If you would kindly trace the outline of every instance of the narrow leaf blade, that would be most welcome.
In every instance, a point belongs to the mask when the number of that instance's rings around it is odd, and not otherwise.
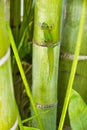
[[[39,130],[41,129],[30,127],[28,127],[24,126],[24,130]]]

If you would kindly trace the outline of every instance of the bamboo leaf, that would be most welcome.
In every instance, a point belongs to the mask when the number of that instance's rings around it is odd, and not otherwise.
[[[41,114],[46,114],[54,110],[56,108],[52,108],[54,109],[43,111],[45,112],[40,112],[39,114],[32,116],[26,119],[22,120],[22,124],[34,119],[38,116],[43,115]]]
[[[28,127],[24,126],[24,130],[41,130],[36,128],[30,127]]]
[[[70,103],[69,102],[69,107],[68,111],[69,111],[70,122],[72,130],[87,130],[87,121],[86,123],[87,119],[87,105],[86,104],[78,93],[74,90],[73,90],[71,94]]]
[[[16,59],[19,70],[24,84],[25,86],[26,92],[29,98],[33,109],[36,115],[37,114],[38,114],[37,110],[35,106],[35,104],[33,98],[31,94],[30,88],[25,75],[21,62],[19,57],[17,49],[15,43],[12,33],[11,29],[9,24],[7,24],[7,29],[9,37],[13,51]],[[37,120],[39,125],[41,129],[42,130],[43,130],[42,124],[38,115]]]

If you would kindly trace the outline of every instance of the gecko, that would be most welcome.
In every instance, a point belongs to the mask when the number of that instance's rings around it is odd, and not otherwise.
[[[48,26],[48,24],[44,22],[41,24],[41,27],[43,31],[44,35],[44,40],[45,38],[44,42],[45,41],[47,48],[48,46],[47,50],[49,65],[49,77],[48,75],[49,79],[51,79],[53,71],[54,63],[54,56],[53,43],[53,38],[51,33],[50,26]]]

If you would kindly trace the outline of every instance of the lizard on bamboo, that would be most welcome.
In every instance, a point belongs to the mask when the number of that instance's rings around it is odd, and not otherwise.
[[[48,24],[44,22],[41,24],[41,27],[43,31],[45,40],[44,40],[47,47],[48,47],[47,50],[48,55],[49,67],[49,79],[51,79],[53,71],[54,63],[54,56],[53,43],[53,38],[51,32],[50,26],[48,26]],[[52,28],[52,27],[51,26],[51,28]]]

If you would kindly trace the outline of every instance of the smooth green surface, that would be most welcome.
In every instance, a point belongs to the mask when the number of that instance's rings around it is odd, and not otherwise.
[[[78,32],[80,21],[82,9],[82,6],[83,0],[75,0],[69,1],[71,0],[65,0],[64,7],[64,16],[63,21],[64,19],[63,23],[62,36],[62,47],[61,45],[62,51],[73,54],[74,52],[77,38]],[[83,30],[84,28],[82,39],[82,43],[80,53],[80,55],[86,55],[87,53],[87,45],[86,47],[87,39],[86,41],[87,34],[87,30],[86,32],[87,26],[87,17],[86,15],[84,27]],[[86,8],[85,15],[87,12],[87,6],[86,4]]]
[[[35,103],[44,104],[52,104],[56,102],[57,100],[57,83],[58,67],[58,58],[60,47],[61,46],[58,46],[54,47],[54,66],[52,76],[50,81],[48,80],[49,74],[49,65],[48,54],[47,47],[41,47],[34,44],[33,47],[33,75],[32,73],[33,77],[32,80],[33,78],[32,92]]]
[[[14,124],[17,118],[15,103],[13,87],[12,80],[11,68],[10,57],[9,57],[4,64],[0,66],[0,130],[8,130],[12,127],[13,127]],[[7,52],[10,45],[10,44],[6,28],[6,25],[9,21],[9,0],[0,0],[0,61],[1,59]]]
[[[8,35],[6,29],[6,23],[9,22],[9,0],[0,0],[0,59],[4,54],[5,56],[5,54],[7,51],[10,44],[9,42]]]
[[[43,109],[39,108],[37,109],[39,114],[40,114],[39,117],[40,115],[40,119],[42,123],[43,129],[44,130],[56,130],[56,126],[57,112],[57,106],[52,108],[48,108],[46,109],[47,108]],[[31,121],[33,126],[38,128],[39,127],[37,122],[36,119],[34,119]]]
[[[15,122],[17,117],[15,104],[14,95],[12,80],[11,68],[10,57],[9,58],[1,67],[0,65],[0,130],[8,130],[12,127]]]
[[[71,96],[68,110],[69,112],[70,122],[72,130],[87,130],[87,121],[86,123],[87,117],[87,106],[83,99],[81,97],[77,92],[73,90],[71,94]]]
[[[52,76],[50,81],[49,78],[49,65],[48,54],[47,47],[41,47],[34,44],[33,47],[33,58],[34,56],[33,61],[33,80],[32,91],[34,102],[37,104],[47,105],[54,104],[57,102],[57,83],[58,67],[58,61],[59,53],[58,55],[60,48],[60,46],[57,46],[53,48],[54,50],[54,64]],[[43,128],[46,130],[50,129],[54,130],[56,129],[57,107],[57,105],[53,110],[45,114],[40,114],[40,118],[42,122]],[[47,110],[43,109],[38,108],[38,113],[45,112],[43,111],[50,110],[51,110],[51,108],[45,109]],[[34,120],[33,119],[32,123],[34,126],[38,126],[36,121]]]

